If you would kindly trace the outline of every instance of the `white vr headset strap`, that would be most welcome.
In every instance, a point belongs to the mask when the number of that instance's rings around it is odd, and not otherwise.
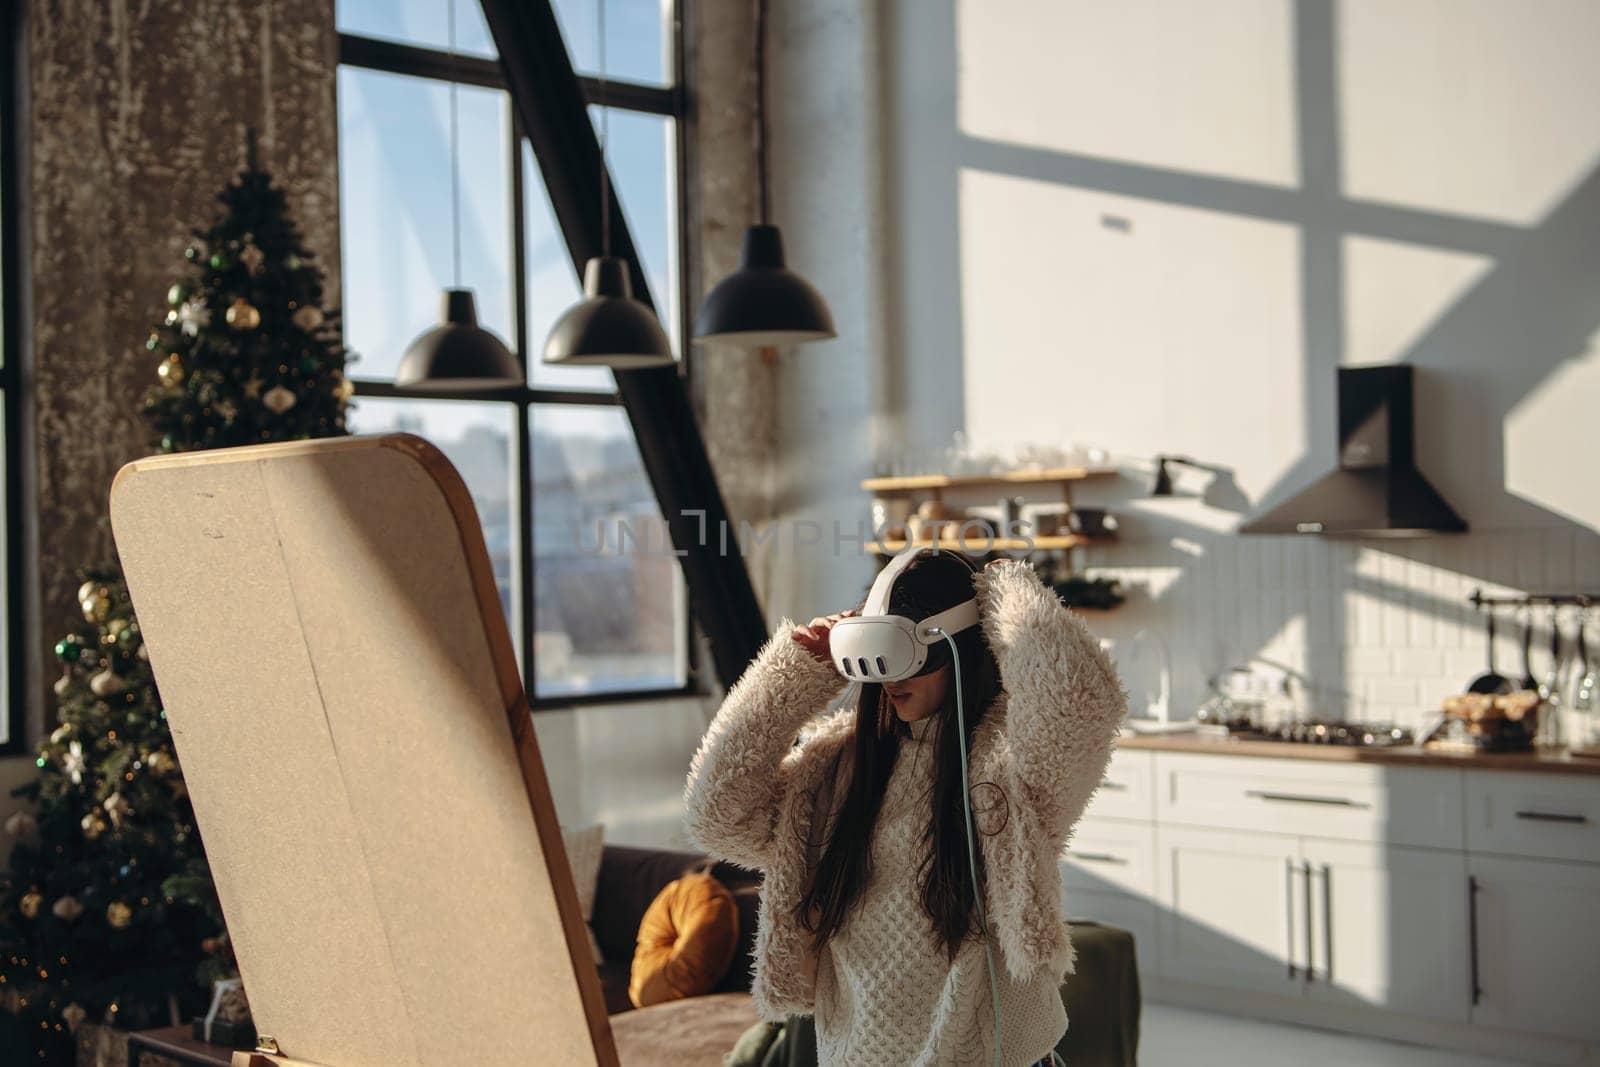
[[[942,639],[941,635],[946,633],[954,635],[977,623],[979,618],[978,601],[974,598],[945,610],[916,623],[917,640],[924,645],[930,645]],[[932,633],[936,629],[940,633]]]
[[[923,546],[914,546],[903,550],[893,558],[878,575],[870,590],[861,612],[862,617],[889,614],[889,600],[896,581],[916,557],[928,549]]]

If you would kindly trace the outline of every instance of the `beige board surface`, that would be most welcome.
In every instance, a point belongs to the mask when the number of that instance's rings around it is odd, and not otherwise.
[[[111,491],[115,537],[260,1033],[275,1036],[284,1055],[334,1067],[615,1063],[615,1054],[569,871],[475,513],[458,475],[433,445],[407,434],[242,448],[140,460],[122,469]]]

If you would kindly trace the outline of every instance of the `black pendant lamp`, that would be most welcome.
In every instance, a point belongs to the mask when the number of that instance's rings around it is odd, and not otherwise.
[[[605,0],[599,0],[598,11],[601,128],[600,135],[600,170],[602,255],[588,259],[584,273],[584,298],[561,315],[553,326],[545,344],[542,362],[552,366],[607,366],[617,369],[635,369],[675,364],[670,341],[657,316],[647,305],[633,298],[629,262],[610,254],[610,186],[606,158],[610,116],[606,99]]]
[[[457,84],[453,78],[449,85],[454,286],[443,293],[441,323],[418,336],[405,351],[395,377],[397,388],[425,388],[462,391],[496,389],[523,384],[523,371],[516,357],[499,337],[478,325],[474,294],[461,286],[461,240]],[[448,4],[449,48],[452,64],[455,58],[455,0]]]
[[[697,340],[760,348],[829,339],[837,336],[831,313],[822,295],[802,276],[786,267],[780,229],[769,222],[768,155],[765,42],[767,27],[767,0],[756,0],[756,42],[759,223],[748,227],[743,238],[740,267],[713,287],[700,307],[693,331]]]

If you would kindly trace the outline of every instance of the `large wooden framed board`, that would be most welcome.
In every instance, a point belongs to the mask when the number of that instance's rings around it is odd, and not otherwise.
[[[141,459],[122,468],[110,490],[113,532],[260,1033],[274,1037],[283,1056],[328,1067],[617,1066],[617,1057],[556,816],[474,506],[460,476],[435,446],[411,434],[390,434],[248,447]]]

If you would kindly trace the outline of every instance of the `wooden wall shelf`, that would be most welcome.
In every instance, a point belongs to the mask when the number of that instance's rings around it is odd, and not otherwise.
[[[955,489],[1072,482],[1116,475],[1115,468],[1090,468],[1078,467],[1008,472],[1003,474],[981,475],[949,475],[939,474],[870,478],[860,483],[862,489],[880,495]]]
[[[1017,538],[990,538],[976,536],[965,539],[953,536],[938,539],[939,546],[960,550],[972,555],[992,551],[1024,550],[1030,547],[1030,541]],[[1031,547],[1038,550],[1057,550],[1070,549],[1111,540],[1107,539],[1096,539],[1075,535],[1039,535],[1031,539]],[[881,554],[895,554],[908,546],[905,540],[868,541],[865,546],[868,551]],[[916,544],[929,547],[935,543],[932,539],[919,539]]]

